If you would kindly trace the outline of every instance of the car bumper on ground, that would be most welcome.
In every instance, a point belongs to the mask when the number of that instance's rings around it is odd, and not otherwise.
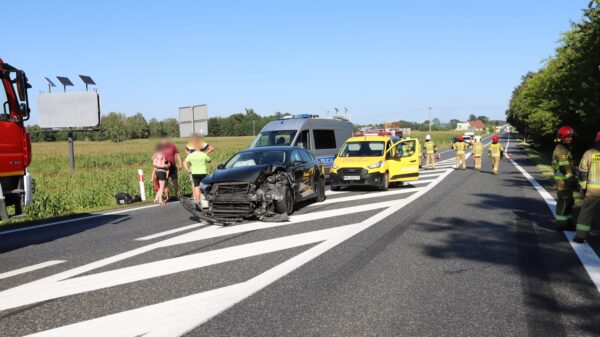
[[[363,170],[363,172],[358,173],[330,172],[330,178],[331,186],[379,186],[382,184],[384,177],[384,173],[378,172],[364,172],[367,170]]]

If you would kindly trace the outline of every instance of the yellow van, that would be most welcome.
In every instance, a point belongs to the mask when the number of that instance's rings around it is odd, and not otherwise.
[[[403,139],[394,136],[380,135],[363,135],[350,138],[343,145],[334,160],[330,173],[331,189],[335,191],[345,186],[369,186],[376,187],[381,190],[387,190],[391,183],[419,180],[419,168],[421,164],[421,148],[418,140],[409,138]]]

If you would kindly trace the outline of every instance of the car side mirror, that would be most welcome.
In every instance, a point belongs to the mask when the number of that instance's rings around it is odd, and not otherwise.
[[[219,164],[217,167],[218,170],[220,170],[225,168],[225,164]]]

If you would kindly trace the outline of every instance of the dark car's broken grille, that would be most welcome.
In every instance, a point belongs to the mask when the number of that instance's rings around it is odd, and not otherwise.
[[[248,194],[249,184],[245,183],[221,183],[223,184],[218,184],[217,188],[217,194],[237,194],[239,193]]]
[[[217,216],[221,218],[235,218],[244,217],[251,214],[254,210],[248,194],[249,190],[249,183],[222,183],[217,185],[217,189],[212,202],[212,212]]]

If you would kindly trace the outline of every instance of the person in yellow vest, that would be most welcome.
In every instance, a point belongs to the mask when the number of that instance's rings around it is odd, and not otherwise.
[[[562,126],[557,133],[557,139],[558,143],[555,148],[552,157],[552,164],[554,171],[554,179],[556,184],[557,194],[557,200],[555,218],[558,229],[566,229],[571,223],[574,200],[573,194],[576,189],[575,168],[570,148],[575,134],[575,130],[569,126]]]
[[[425,142],[423,150],[423,153],[426,158],[426,163],[425,167],[428,168],[435,169],[435,154],[438,153],[438,159],[440,158],[440,154],[438,152],[436,144],[431,140],[431,136],[428,134],[425,138]]]
[[[489,150],[488,148],[489,156],[490,156],[493,168],[493,173],[496,175],[500,174],[499,173],[499,165],[500,161],[504,154],[504,150],[502,146],[499,142],[499,138],[496,134],[492,138],[492,144],[489,145]]]
[[[453,145],[453,149],[455,150],[456,154],[456,169],[458,170],[462,162],[462,169],[466,171],[466,166],[465,153],[468,147],[468,144],[464,142],[464,138],[463,136],[459,136],[457,140]]]
[[[577,220],[576,229],[576,233],[572,241],[579,243],[583,243],[588,237],[593,225],[600,225],[600,132],[596,132],[595,143],[594,147],[585,152],[579,166],[579,180],[582,193],[584,200]]]
[[[480,171],[481,169],[481,165],[484,148],[483,144],[481,141],[481,137],[479,136],[475,136],[474,142],[472,146],[473,146],[473,151],[474,167],[476,171]]]

